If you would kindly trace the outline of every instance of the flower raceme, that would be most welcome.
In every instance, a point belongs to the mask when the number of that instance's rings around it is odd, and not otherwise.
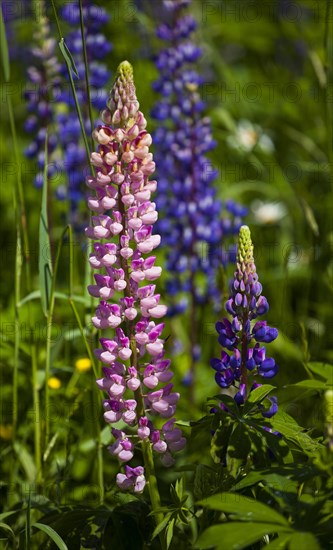
[[[45,140],[49,129],[47,145],[48,159],[47,175],[51,178],[57,170],[58,160],[56,152],[58,141],[56,133],[53,127],[55,115],[55,97],[59,94],[61,82],[59,75],[60,69],[55,53],[56,41],[51,37],[49,20],[43,15],[45,9],[44,1],[39,3],[36,30],[33,35],[34,44],[31,49],[32,63],[27,69],[29,86],[25,92],[25,97],[29,114],[25,122],[25,130],[34,137],[25,151],[25,156],[30,159],[36,159],[37,173],[34,180],[34,184],[38,189],[43,186],[45,162]],[[30,84],[36,89],[31,91]]]
[[[163,22],[157,27],[157,37],[165,43],[155,60],[159,76],[152,86],[159,96],[151,114],[159,123],[154,135],[160,191],[157,200],[162,219],[157,223],[163,243],[168,246],[167,269],[171,276],[167,283],[167,289],[174,302],[169,314],[182,313],[187,307],[187,296],[190,296],[190,303],[203,304],[210,300],[214,308],[219,308],[220,292],[216,279],[221,263],[226,264],[231,254],[234,258],[233,245],[228,252],[226,239],[239,232],[241,221],[247,210],[230,200],[223,205],[217,197],[214,183],[217,173],[207,155],[216,145],[212,135],[210,118],[204,115],[205,105],[199,94],[199,87],[204,80],[195,70],[202,53],[192,36],[197,24],[194,18],[186,11],[192,0],[163,0],[158,15]],[[199,338],[195,334],[196,346]]]
[[[252,321],[267,313],[269,308],[267,300],[262,294],[262,286],[259,281],[253,256],[253,248],[250,231],[247,226],[241,226],[239,234],[239,241],[237,257],[237,267],[231,287],[231,295],[225,305],[226,311],[232,316],[232,322],[225,318],[216,324],[219,344],[229,352],[222,350],[220,358],[211,359],[211,365],[216,372],[215,379],[220,388],[227,388],[233,385],[239,388],[234,398],[238,404],[243,404],[248,395],[248,375],[258,375],[269,379],[277,375],[278,367],[273,358],[266,356],[266,349],[260,343],[269,343],[276,339],[278,335],[277,329],[267,325],[266,321],[256,321],[254,325]],[[271,397],[271,408],[262,414],[268,418],[277,412],[277,401],[275,397]],[[249,391],[261,385],[254,382]],[[250,343],[254,343],[253,348]]]
[[[94,129],[93,136],[98,144],[98,151],[91,154],[91,160],[96,169],[96,176],[87,178],[87,186],[94,190],[94,195],[88,198],[88,206],[93,212],[92,225],[86,229],[87,236],[94,240],[94,249],[90,256],[90,264],[94,269],[104,271],[94,275],[95,283],[88,288],[90,295],[101,299],[92,320],[97,329],[114,329],[114,336],[100,338],[101,347],[94,352],[103,365],[103,377],[97,381],[97,386],[108,394],[104,402],[104,419],[110,424],[121,422],[121,430],[115,427],[111,430],[115,440],[108,450],[124,464],[133,458],[136,444],[141,442],[143,450],[149,448],[160,454],[164,465],[170,465],[174,462],[171,453],[183,449],[185,441],[181,431],[175,425],[174,415],[179,394],[173,391],[170,361],[164,358],[163,322],[159,322],[167,312],[166,306],[162,304],[154,283],[161,275],[161,267],[155,265],[156,257],[150,253],[160,244],[160,236],[153,233],[153,226],[157,219],[155,203],[151,201],[151,194],[156,190],[157,182],[149,179],[156,167],[149,149],[152,139],[146,128],[146,120],[140,110],[136,96],[131,65],[125,61],[119,66],[118,73],[107,104],[108,108],[101,113],[104,124]],[[125,474],[118,474],[117,483],[120,488],[141,492],[145,485],[144,467],[125,466]],[[155,427],[153,421],[158,414],[165,422],[160,430]]]
[[[67,84],[68,79],[66,66],[63,62],[61,69],[63,80],[62,90],[58,98],[59,106],[57,116],[57,121],[62,140],[63,156],[63,163],[62,168],[68,177],[68,183],[66,188],[62,185],[58,186],[57,193],[58,199],[69,199],[70,211],[70,221],[77,228],[82,226],[79,210],[79,204],[84,198],[82,186],[82,172],[87,173],[87,160],[85,148],[81,142],[81,129],[77,115],[74,108],[75,104],[72,92]],[[104,108],[108,95],[106,85],[111,76],[103,60],[112,49],[112,45],[102,32],[103,27],[110,19],[105,9],[87,0],[82,0],[82,15],[84,27],[87,60],[89,67],[89,78],[90,98],[92,107],[99,111]],[[62,19],[72,28],[66,37],[66,43],[73,57],[81,85],[76,85],[76,94],[82,111],[86,132],[91,133],[89,117],[89,96],[85,84],[85,68],[82,39],[80,27],[80,8],[78,2],[66,2],[61,10]]]

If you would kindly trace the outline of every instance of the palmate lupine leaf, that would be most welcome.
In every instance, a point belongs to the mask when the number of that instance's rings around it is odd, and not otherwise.
[[[304,452],[312,454],[324,446],[323,445],[309,436],[304,430],[293,418],[284,411],[278,413],[269,421],[275,431],[280,432],[288,444],[295,446],[302,450]]]
[[[311,550],[319,550],[320,546],[316,538],[312,533],[294,530],[285,517],[269,506],[250,498],[233,493],[222,493],[210,497],[197,503],[199,505],[228,514],[230,520],[237,520],[211,526],[201,534],[194,548],[204,549],[213,547],[217,550],[228,548],[228,550],[240,550],[247,548],[267,535],[279,535],[267,547],[276,550],[285,548],[288,542],[288,549],[298,550],[299,548]]]

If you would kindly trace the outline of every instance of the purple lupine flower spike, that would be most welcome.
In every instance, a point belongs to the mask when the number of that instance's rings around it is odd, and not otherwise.
[[[58,141],[56,132],[52,131],[52,125],[55,121],[54,99],[59,94],[61,78],[59,78],[60,66],[55,55],[56,41],[51,37],[49,21],[43,14],[45,6],[41,1],[38,11],[38,27],[33,36],[34,42],[31,52],[32,56],[32,64],[27,68],[28,78],[28,84],[25,93],[29,114],[25,122],[25,130],[34,137],[25,151],[25,157],[36,160],[37,170],[34,183],[37,188],[42,188],[44,179],[45,151],[45,141],[47,130],[49,130],[48,139],[48,164],[47,173],[48,177],[52,177],[58,169],[59,159],[55,158]]]
[[[67,174],[67,186],[59,185],[57,189],[57,195],[60,200],[68,199],[70,208],[70,220],[75,229],[82,226],[79,205],[84,198],[82,186],[82,173],[88,174],[87,160],[85,148],[81,142],[81,128],[74,107],[73,95],[68,82],[67,67],[63,62],[61,70],[65,84],[56,101],[61,105],[58,110],[57,119],[62,139],[62,145],[64,154],[62,170]],[[107,11],[102,7],[87,0],[82,0],[82,9],[89,77],[90,96],[92,107],[99,111],[104,108],[108,95],[106,85],[110,78],[110,74],[103,60],[112,49],[111,43],[102,32],[103,27],[109,19]],[[88,94],[85,84],[85,66],[83,52],[83,46],[80,27],[80,13],[79,2],[66,2],[61,10],[61,16],[69,25],[71,29],[66,37],[66,43],[73,57],[79,76],[79,82],[76,86],[77,97],[81,108],[87,134],[91,132],[89,116],[88,99]]]
[[[247,226],[241,226],[239,234],[239,240],[237,258],[237,267],[231,287],[231,295],[225,305],[226,311],[233,317],[232,322],[226,318],[216,324],[216,329],[218,333],[218,340],[221,346],[231,353],[222,350],[220,359],[216,358],[211,360],[211,366],[216,371],[215,378],[218,385],[222,388],[233,386],[237,388],[234,398],[239,405],[243,404],[248,397],[248,393],[260,385],[255,381],[249,390],[248,378],[249,374],[253,376],[258,375],[270,379],[278,373],[278,367],[273,358],[267,357],[265,347],[260,346],[260,342],[269,343],[276,339],[278,335],[277,329],[267,325],[266,321],[256,321],[253,326],[252,320],[268,312],[269,306],[266,298],[261,295],[262,286],[259,282],[253,255],[253,248],[250,231]],[[271,399],[271,406],[269,410],[262,413],[264,417],[269,418],[275,414],[278,408],[277,399],[273,395]]]
[[[90,265],[104,273],[95,275],[95,284],[88,288],[90,295],[101,298],[92,322],[99,329],[115,329],[113,338],[100,338],[101,347],[94,352],[103,365],[103,377],[97,381],[98,387],[109,395],[104,402],[104,419],[111,424],[121,421],[137,431],[135,436],[126,434],[124,430],[113,429],[114,442],[108,450],[123,463],[130,461],[134,455],[135,443],[149,444],[156,453],[160,454],[164,465],[171,465],[173,461],[171,453],[181,450],[185,444],[185,439],[179,429],[174,427],[174,415],[179,394],[173,391],[170,361],[164,358],[164,342],[162,335],[164,323],[159,321],[167,312],[166,306],[160,303],[160,297],[153,282],[161,275],[161,268],[155,265],[156,257],[149,254],[160,244],[160,236],[153,233],[153,226],[157,218],[155,204],[151,200],[151,194],[156,190],[157,182],[149,179],[156,167],[149,149],[152,139],[146,128],[146,121],[137,101],[131,65],[126,61],[119,66],[118,73],[107,104],[108,108],[101,113],[105,125],[100,125],[93,131],[93,137],[99,144],[97,152],[92,153],[91,160],[96,168],[96,177],[87,177],[87,185],[96,193],[88,199],[89,208],[94,211],[91,226],[86,229],[86,234],[95,241],[94,250],[90,256]],[[141,492],[144,487],[144,471],[142,467],[134,468],[126,467],[125,474],[117,475],[117,483],[120,488]],[[153,423],[156,414],[167,420],[159,431]]]
[[[214,183],[217,173],[206,154],[217,146],[213,138],[210,118],[204,115],[205,105],[199,94],[199,87],[204,81],[196,69],[203,51],[192,37],[198,22],[186,11],[192,0],[163,0],[158,15],[163,22],[158,26],[156,34],[164,43],[155,61],[159,76],[152,86],[159,96],[151,114],[159,123],[154,135],[160,192],[156,202],[162,214],[158,226],[163,241],[169,248],[167,259],[167,269],[171,276],[167,282],[168,294],[174,299],[168,315],[182,313],[188,306],[186,295],[191,297],[190,301],[200,305],[210,300],[215,309],[220,310],[220,293],[216,279],[217,272],[234,250],[233,246],[227,251],[227,236],[238,234],[246,209],[230,200],[223,203],[217,198]],[[198,338],[196,334],[191,349],[194,359],[198,360]]]
[[[188,310],[191,318],[190,344],[191,364],[183,379],[183,384],[189,387],[191,400],[195,400],[196,365],[200,357],[200,310],[208,301],[217,312],[221,308],[218,275],[222,266],[235,256],[234,236],[238,233],[246,209],[230,200],[223,203],[218,199],[214,181],[217,174],[207,154],[217,146],[212,134],[211,119],[204,114],[205,104],[200,96],[199,88],[204,79],[196,71],[202,52],[192,37],[198,23],[187,10],[192,0],[163,0],[157,15],[162,22],[157,29],[157,37],[164,42],[155,62],[159,75],[152,88],[160,95],[152,111],[152,115],[157,121],[157,128],[153,136],[160,189],[156,203],[161,215],[157,226],[162,238],[162,243],[168,247],[166,265],[169,276],[166,282],[166,288],[171,301],[169,315],[176,315]]]

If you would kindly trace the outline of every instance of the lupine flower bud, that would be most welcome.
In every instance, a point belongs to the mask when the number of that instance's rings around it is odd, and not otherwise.
[[[160,295],[155,292],[156,288],[150,281],[158,279],[162,269],[154,264],[157,257],[148,255],[159,245],[160,237],[153,233],[153,225],[157,218],[155,203],[151,202],[151,194],[156,190],[156,182],[148,180],[155,167],[149,148],[152,140],[146,129],[146,121],[139,108],[134,85],[132,66],[126,61],[121,64],[105,110],[102,115],[104,123],[95,129],[93,136],[98,143],[98,151],[91,155],[91,160],[96,168],[96,177],[87,177],[87,185],[96,192],[88,200],[89,207],[97,214],[92,217],[92,226],[87,228],[86,235],[94,240],[94,250],[90,257],[90,266],[104,272],[95,275],[95,284],[88,287],[90,294],[101,299],[91,322],[99,329],[114,329],[114,336],[100,338],[101,347],[94,352],[103,365],[103,377],[97,381],[98,387],[109,395],[104,404],[106,422],[113,424],[121,420],[132,428],[130,437],[125,431],[113,429],[114,442],[108,450],[123,463],[132,460],[135,441],[151,445],[154,451],[164,457],[163,463],[170,466],[173,461],[171,453],[183,449],[185,442],[180,430],[174,427],[174,415],[179,394],[172,391],[170,361],[164,358],[163,322],[158,322],[166,313],[167,307],[160,303]],[[120,488],[140,492],[144,488],[145,481],[143,468],[126,467],[125,474],[118,474],[117,483]],[[156,415],[170,419],[160,431],[154,427],[153,420]]]
[[[276,339],[278,335],[277,329],[268,326],[266,321],[257,321],[252,327],[252,321],[268,311],[268,301],[261,295],[262,286],[259,282],[253,255],[253,246],[250,231],[247,226],[240,227],[236,269],[231,286],[231,294],[225,306],[226,310],[233,318],[232,323],[226,318],[216,323],[216,329],[218,333],[218,340],[221,346],[231,353],[222,350],[220,359],[215,358],[211,360],[211,366],[216,371],[215,378],[218,385],[223,389],[234,385],[237,389],[234,398],[239,405],[243,404],[247,398],[248,389],[247,378],[250,372],[252,376],[259,375],[265,378],[272,378],[277,374],[278,368],[273,358],[266,357],[266,347],[260,347],[259,342],[269,343]],[[271,397],[271,406],[269,410],[262,413],[264,417],[271,418],[277,411],[277,397]],[[255,381],[250,390],[259,386]],[[257,342],[251,348],[251,342]]]

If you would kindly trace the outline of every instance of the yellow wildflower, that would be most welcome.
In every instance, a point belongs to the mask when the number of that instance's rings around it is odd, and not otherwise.
[[[55,390],[60,388],[62,384],[60,379],[56,377],[50,377],[48,381],[48,384],[49,388],[54,389],[56,389]]]
[[[89,358],[85,357],[87,358],[82,358],[78,359],[75,363],[75,368],[80,372],[85,372],[91,369],[92,365],[92,364]]]

